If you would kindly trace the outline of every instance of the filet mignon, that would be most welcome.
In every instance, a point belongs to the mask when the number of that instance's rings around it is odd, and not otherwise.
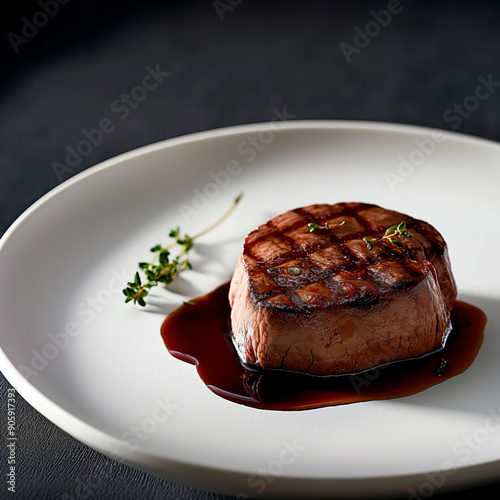
[[[457,293],[444,239],[430,224],[403,214],[372,205],[360,203],[339,203],[308,206],[283,213],[248,234],[244,242],[242,254],[232,278],[229,295],[233,341],[243,362],[251,366],[297,371],[317,375],[334,375],[360,372],[384,363],[420,356],[442,347],[449,330],[449,318]],[[406,221],[406,230],[412,237],[394,235],[395,242],[382,238],[387,228]],[[379,239],[369,246],[363,238]]]

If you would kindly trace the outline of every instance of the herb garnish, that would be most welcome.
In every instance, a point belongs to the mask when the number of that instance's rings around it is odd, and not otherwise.
[[[315,223],[308,223],[308,227],[310,228],[310,232],[314,232],[320,229],[329,229],[333,226],[328,222],[326,222],[324,226],[320,226],[319,224]],[[338,227],[343,226],[346,222],[345,220],[340,223],[335,225],[334,227]]]
[[[287,267],[286,270],[291,274],[297,275],[301,273],[301,269],[297,267]],[[279,271],[280,271],[286,267],[284,266],[278,266],[269,268],[268,269],[267,271],[273,273]]]
[[[405,247],[404,243],[393,237],[398,235],[404,237],[412,238],[412,236],[406,229],[406,221],[403,221],[398,224],[392,226],[386,229],[384,236],[381,238],[370,238],[364,237],[363,239],[369,251],[370,249],[371,251],[372,245],[380,242],[386,239],[395,245],[401,247]]]
[[[171,283],[181,271],[192,268],[189,258],[189,252],[193,246],[195,240],[204,235],[216,227],[226,219],[233,211],[243,196],[241,192],[236,198],[227,212],[214,223],[204,230],[191,237],[187,235],[182,235],[179,227],[171,230],[169,234],[175,241],[164,247],[160,244],[153,246],[150,250],[154,255],[150,262],[140,262],[138,266],[143,272],[147,280],[143,283],[137,270],[133,281],[127,283],[127,287],[122,290],[126,297],[125,302],[133,301],[141,306],[145,306],[145,298],[149,293],[152,288],[160,283]],[[174,258],[172,257],[171,251],[175,247],[181,247]],[[192,304],[189,300],[187,303]]]

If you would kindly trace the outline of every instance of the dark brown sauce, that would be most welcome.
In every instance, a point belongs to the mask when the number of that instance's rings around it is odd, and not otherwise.
[[[457,301],[451,315],[453,329],[443,349],[420,358],[392,363],[357,374],[350,375],[321,377],[278,370],[254,370],[242,365],[230,338],[229,327],[230,308],[228,301],[229,284],[225,284],[208,294],[194,300],[195,305],[185,304],[167,317],[162,326],[161,333],[166,346],[172,355],[184,361],[197,365],[197,371],[208,388],[225,399],[256,408],[276,410],[300,410],[372,400],[392,399],[415,394],[464,372],[472,364],[482,344],[487,317],[481,310],[467,303]]]

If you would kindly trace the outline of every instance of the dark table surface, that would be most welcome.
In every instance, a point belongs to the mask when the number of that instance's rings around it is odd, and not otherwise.
[[[285,107],[299,119],[340,119],[386,121],[448,129],[496,140],[500,139],[500,92],[494,93],[470,112],[456,108],[475,92],[480,77],[499,80],[500,34],[498,27],[500,8],[499,2],[413,1],[348,2],[344,1],[272,2],[245,0],[153,2],[52,0],[19,3],[2,13],[2,74],[0,85],[0,234],[40,196],[70,177],[96,163],[142,145],[188,133],[237,124],[268,121],[272,109]],[[16,495],[23,499],[122,499],[191,498],[200,500],[224,497],[147,475],[102,455],[59,429],[18,396],[17,400],[18,456]],[[57,174],[53,162],[64,162],[65,147],[80,142],[83,129],[93,128],[109,113],[112,102],[141,82],[148,65],[170,75],[136,107],[129,107],[128,116],[76,167]],[[359,34],[374,17],[370,10],[393,9],[392,19],[369,25],[373,37]],[[470,489],[468,495],[493,495],[500,483]],[[1,375],[2,417],[5,413],[8,383]],[[2,461],[2,498],[7,498],[6,459]],[[42,3],[47,4],[49,14],[43,15]],[[438,496],[455,498],[453,493]]]

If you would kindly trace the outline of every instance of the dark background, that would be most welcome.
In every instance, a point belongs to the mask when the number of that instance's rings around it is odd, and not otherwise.
[[[34,201],[65,179],[105,159],[149,143],[197,131],[245,123],[270,121],[273,108],[285,108],[298,119],[345,119],[399,122],[453,130],[496,140],[500,139],[500,90],[459,122],[445,113],[474,93],[479,77],[500,81],[500,6],[498,2],[476,2],[401,0],[402,10],[348,63],[339,46],[343,42],[354,45],[355,27],[362,29],[373,19],[371,10],[387,9],[388,1],[289,1],[221,0],[229,7],[218,15],[213,1],[70,1],[59,7],[44,25],[13,43],[13,35],[22,36],[23,26],[42,10],[40,2],[7,2],[1,7],[0,156],[0,235]],[[17,496],[23,499],[86,498],[178,498],[213,499],[222,497],[158,479],[108,459],[59,430],[18,396],[17,422],[19,426]],[[83,139],[82,130],[96,128],[102,118],[111,117],[117,127],[77,166],[57,174],[52,163],[65,163],[66,146],[74,147]],[[143,81],[147,65],[170,74],[121,121],[110,105]],[[467,492],[471,495],[491,495],[500,487],[500,483]],[[3,401],[9,383],[1,376],[1,392]]]

